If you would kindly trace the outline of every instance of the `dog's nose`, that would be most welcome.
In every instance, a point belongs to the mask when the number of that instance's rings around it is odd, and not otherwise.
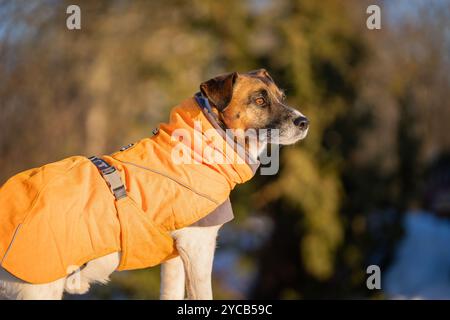
[[[306,117],[302,116],[299,117],[293,120],[294,125],[298,127],[302,130],[306,130],[307,129],[309,125],[309,121]]]

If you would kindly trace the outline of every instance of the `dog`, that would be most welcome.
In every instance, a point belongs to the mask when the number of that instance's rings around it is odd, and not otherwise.
[[[234,72],[218,76],[202,83],[198,94],[171,113],[171,125],[161,125],[154,139],[148,139],[127,147],[110,157],[96,158],[73,157],[43,168],[47,169],[31,170],[14,177],[0,189],[0,204],[11,210],[19,208],[23,202],[15,201],[8,189],[30,192],[35,177],[46,170],[46,177],[55,173],[65,178],[62,182],[46,183],[46,194],[40,188],[37,196],[32,197],[33,210],[39,204],[37,198],[44,198],[41,215],[25,214],[22,222],[16,224],[0,251],[1,264],[0,273],[0,295],[10,299],[61,299],[64,293],[85,294],[93,283],[107,283],[111,274],[116,270],[137,269],[162,263],[160,299],[203,299],[212,299],[211,274],[217,235],[222,225],[230,219],[231,206],[228,199],[229,193],[235,184],[247,181],[254,173],[254,167],[247,165],[248,159],[256,159],[270,142],[288,146],[306,137],[310,122],[301,112],[284,104],[285,95],[264,68],[246,73]],[[237,146],[244,150],[236,155],[245,159],[245,163],[221,165],[209,164],[204,167],[194,167],[190,164],[179,170],[175,165],[170,165],[174,171],[187,175],[189,179],[171,178],[170,183],[182,185],[182,191],[177,191],[177,197],[170,200],[169,208],[163,205],[155,209],[151,204],[152,198],[147,199],[145,190],[156,179],[167,178],[168,174],[158,171],[158,164],[167,163],[168,155],[160,146],[165,143],[172,147],[174,134],[183,126],[189,129],[193,126],[190,118],[201,119],[212,131],[212,137],[205,138],[209,147],[212,143],[214,151],[217,147],[212,140],[223,142],[229,138],[228,132],[231,128],[231,141],[240,141]],[[75,203],[90,204],[95,209],[101,208],[110,213],[101,213],[102,225],[105,220],[107,233],[92,232],[85,241],[82,235],[73,235],[80,238],[79,248],[72,246],[70,252],[60,252],[68,246],[65,232],[60,237],[53,227],[61,222],[51,220],[54,215],[59,219],[62,214],[57,212],[52,216],[51,209],[44,206],[65,186],[72,185],[74,177],[63,170],[77,173],[76,178],[94,184],[95,188],[74,189],[77,196],[89,199],[84,203],[79,197]],[[152,150],[152,156],[163,159],[151,168],[146,167],[141,150]],[[180,202],[197,204],[184,213],[159,216],[158,210],[178,213],[182,208],[176,205]],[[214,177],[205,184],[201,184],[201,177],[195,171],[207,170]],[[39,228],[48,224],[51,231],[48,240],[43,241]],[[143,175],[144,170],[151,171],[151,180],[135,179],[134,176]],[[46,258],[34,264],[28,260],[35,254]],[[182,150],[193,153],[187,159],[192,160],[197,154],[197,147]],[[2,220],[8,222],[20,219],[13,213]],[[247,131],[256,132],[252,140],[246,135]],[[265,136],[256,134],[261,129],[268,130]],[[182,181],[193,180],[194,188]],[[67,268],[66,260],[70,260],[72,269]],[[150,213],[153,217],[151,222],[147,217]],[[81,213],[75,212],[77,220]],[[168,182],[161,180],[158,185]],[[44,246],[34,243],[44,242]],[[225,219],[220,213],[225,212]],[[278,133],[275,140],[274,132]]]

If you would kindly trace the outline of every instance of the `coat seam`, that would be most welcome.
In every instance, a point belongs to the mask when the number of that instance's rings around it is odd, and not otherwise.
[[[3,265],[4,261],[8,255],[9,252],[15,240],[18,233],[22,226],[22,223],[19,223],[17,227],[12,238],[6,251],[1,261],[0,265]]]
[[[200,196],[205,198],[210,201],[218,205],[220,204],[220,203],[209,196],[208,195],[198,191],[191,187],[185,183],[163,172],[156,170],[140,165],[132,163],[133,162],[124,161],[116,159],[116,160],[121,162],[125,164],[131,165],[141,169],[149,171],[163,176],[175,182],[183,187]]]

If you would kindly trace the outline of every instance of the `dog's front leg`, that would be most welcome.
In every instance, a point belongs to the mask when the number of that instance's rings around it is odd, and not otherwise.
[[[206,300],[213,298],[212,292],[211,277],[213,261],[217,235],[221,225],[208,227],[188,227],[183,229],[177,230],[174,235],[178,252],[183,262],[186,280],[187,299]]]
[[[184,269],[183,262],[180,256],[178,256],[167,261],[162,264],[161,269],[161,279],[160,300],[180,300],[184,299],[185,295],[185,274]]]

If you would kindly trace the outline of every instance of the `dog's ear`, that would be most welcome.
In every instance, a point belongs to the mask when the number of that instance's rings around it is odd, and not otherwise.
[[[221,75],[204,82],[200,84],[200,89],[203,95],[221,112],[227,107],[231,100],[233,92],[233,88],[235,83],[238,76],[238,72],[234,72]]]

